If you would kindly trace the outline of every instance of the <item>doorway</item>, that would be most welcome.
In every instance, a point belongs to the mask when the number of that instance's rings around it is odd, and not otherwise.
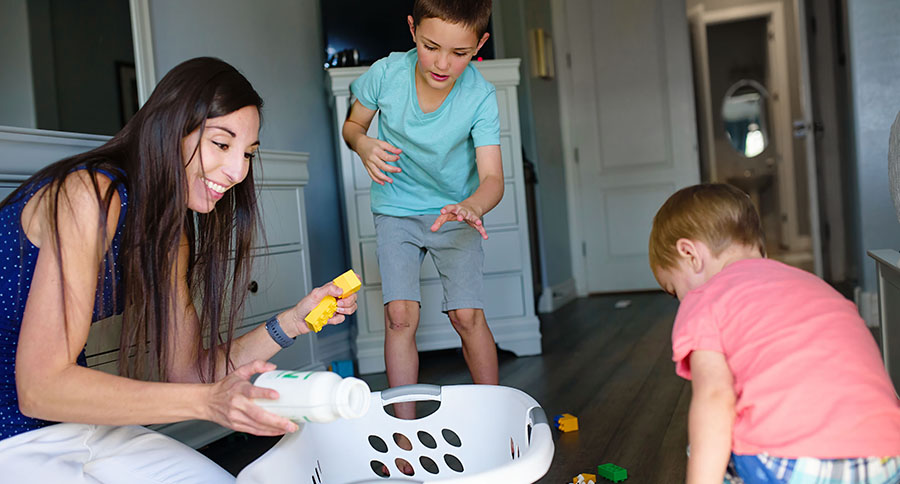
[[[565,59],[565,68],[559,70],[559,82],[572,259],[578,294],[658,289],[657,283],[648,264],[648,240],[654,214],[674,191],[699,181],[694,93],[690,67],[690,49],[684,5],[670,0],[551,0],[558,58]]]
[[[744,5],[715,8],[716,0],[688,0],[688,7],[695,74],[702,177],[704,181],[730,183],[746,191],[757,205],[766,235],[768,256],[822,276],[821,245],[819,233],[817,188],[815,166],[809,107],[809,81],[807,73],[803,22],[786,22],[786,5],[796,6],[796,0],[765,2],[746,1]],[[795,18],[800,12],[792,8],[787,13]]]

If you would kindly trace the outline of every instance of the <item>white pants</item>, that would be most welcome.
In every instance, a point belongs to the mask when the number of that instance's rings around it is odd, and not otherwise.
[[[0,484],[78,483],[91,484],[175,484],[204,484],[235,483],[234,477],[210,460],[190,447],[160,433],[138,426],[110,426],[62,423],[23,433],[0,441]]]

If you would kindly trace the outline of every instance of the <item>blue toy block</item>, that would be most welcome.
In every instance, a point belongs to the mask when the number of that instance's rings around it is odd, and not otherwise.
[[[353,364],[353,360],[334,360],[331,364],[331,371],[335,372],[344,378],[354,376]]]

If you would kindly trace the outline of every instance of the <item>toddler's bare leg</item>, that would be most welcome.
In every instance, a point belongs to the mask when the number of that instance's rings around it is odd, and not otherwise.
[[[499,384],[497,351],[493,336],[486,322],[483,310],[479,309],[458,309],[449,311],[448,315],[453,326],[460,336],[462,343],[463,355],[475,384]]]
[[[419,320],[419,305],[418,301],[402,300],[396,300],[388,303],[385,307],[385,362],[389,386],[393,387],[417,383],[419,359],[415,339],[415,335]],[[408,402],[393,405],[396,417],[404,419],[415,419],[415,403]]]

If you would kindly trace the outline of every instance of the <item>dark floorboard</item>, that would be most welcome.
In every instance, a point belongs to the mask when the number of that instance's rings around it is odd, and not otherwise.
[[[573,476],[583,472],[596,473],[596,465],[611,462],[628,469],[629,483],[679,483],[684,481],[687,413],[691,387],[675,375],[671,359],[670,332],[678,302],[669,296],[658,292],[599,296],[579,299],[550,314],[540,315],[543,352],[540,356],[518,358],[507,352],[500,351],[500,384],[522,389],[539,402],[549,418],[562,412],[578,416],[580,431],[568,433],[553,432],[556,449],[551,468],[539,483],[571,482]],[[264,438],[235,434],[200,450],[234,474],[277,442],[278,438]],[[440,385],[470,383],[470,378],[459,350],[422,352],[420,364],[420,381]],[[362,376],[374,391],[387,387],[386,375],[382,373]],[[628,298],[632,303],[627,309],[614,309],[615,302]]]

